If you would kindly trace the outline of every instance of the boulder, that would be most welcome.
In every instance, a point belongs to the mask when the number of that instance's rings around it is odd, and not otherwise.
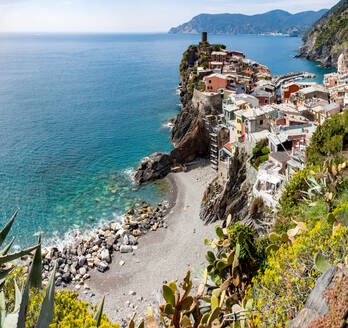
[[[105,272],[109,268],[108,263],[107,263],[104,261],[100,261],[97,266],[97,270],[101,272]]]
[[[331,265],[318,279],[307,300],[303,308],[297,315],[293,320],[291,320],[287,326],[287,328],[298,328],[305,327],[311,322],[319,317],[328,314],[328,307],[326,301],[326,294],[328,289],[332,287],[334,278],[338,268],[336,265]]]
[[[121,245],[120,248],[120,252],[123,253],[128,253],[133,251],[133,247],[129,245]]]
[[[141,161],[134,175],[134,179],[136,184],[140,185],[147,182],[165,177],[170,171],[172,163],[171,157],[167,154],[161,153],[156,152],[145,158]]]
[[[106,262],[109,263],[111,262],[111,257],[108,249],[104,249],[103,251],[102,249],[101,256],[101,260]]]

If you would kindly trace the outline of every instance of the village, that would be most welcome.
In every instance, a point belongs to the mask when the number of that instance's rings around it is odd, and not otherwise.
[[[285,74],[281,76],[272,76],[268,67],[246,58],[242,52],[230,51],[222,48],[211,52],[211,56],[206,64],[199,67],[198,62],[192,63],[191,77],[194,81],[192,103],[198,108],[210,133],[210,164],[217,171],[221,186],[229,179],[231,160],[238,148],[242,148],[251,156],[246,167],[254,176],[253,197],[262,197],[265,204],[275,208],[287,182],[295,173],[304,167],[306,158],[305,151],[317,127],[334,114],[342,112],[348,105],[348,60],[343,54],[338,58],[338,72],[325,74],[323,84],[305,81],[316,76],[305,72]],[[207,42],[207,34],[202,32],[202,42]]]

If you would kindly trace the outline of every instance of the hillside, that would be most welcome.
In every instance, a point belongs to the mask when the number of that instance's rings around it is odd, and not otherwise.
[[[344,52],[348,53],[348,0],[342,0],[331,9],[321,18],[320,18],[304,36],[304,45],[299,49],[300,53],[300,56],[311,60],[320,61],[323,67],[332,67],[337,65],[337,60],[340,54]]]
[[[261,14],[254,15],[232,14],[201,14],[194,17],[191,21],[170,29],[169,33],[175,34],[182,33],[199,33],[205,31],[214,34],[253,34],[276,33],[290,34],[296,36],[301,35],[316,21],[324,14],[328,11],[325,9],[316,12],[312,11],[301,12],[296,14],[292,14],[286,11],[280,10],[275,10]]]

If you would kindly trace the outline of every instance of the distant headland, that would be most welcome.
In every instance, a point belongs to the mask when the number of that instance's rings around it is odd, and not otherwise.
[[[228,13],[220,14],[201,14],[191,19],[190,21],[170,29],[169,33],[173,34],[188,33],[200,33],[204,31],[213,34],[274,34],[296,36],[300,36],[304,34],[306,30],[310,28],[312,24],[325,14],[329,10],[323,9],[318,11],[305,11],[294,14],[281,10],[275,10],[260,14],[255,15],[233,14]]]

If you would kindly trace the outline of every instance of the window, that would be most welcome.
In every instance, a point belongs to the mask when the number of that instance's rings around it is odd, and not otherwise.
[[[213,82],[210,80],[208,80],[208,83],[211,84]]]
[[[268,102],[267,98],[266,100],[265,98],[264,103],[267,104]]]
[[[241,123],[241,120],[239,119],[237,119],[237,123]]]
[[[260,120],[260,123],[258,124],[263,125],[263,120]]]

